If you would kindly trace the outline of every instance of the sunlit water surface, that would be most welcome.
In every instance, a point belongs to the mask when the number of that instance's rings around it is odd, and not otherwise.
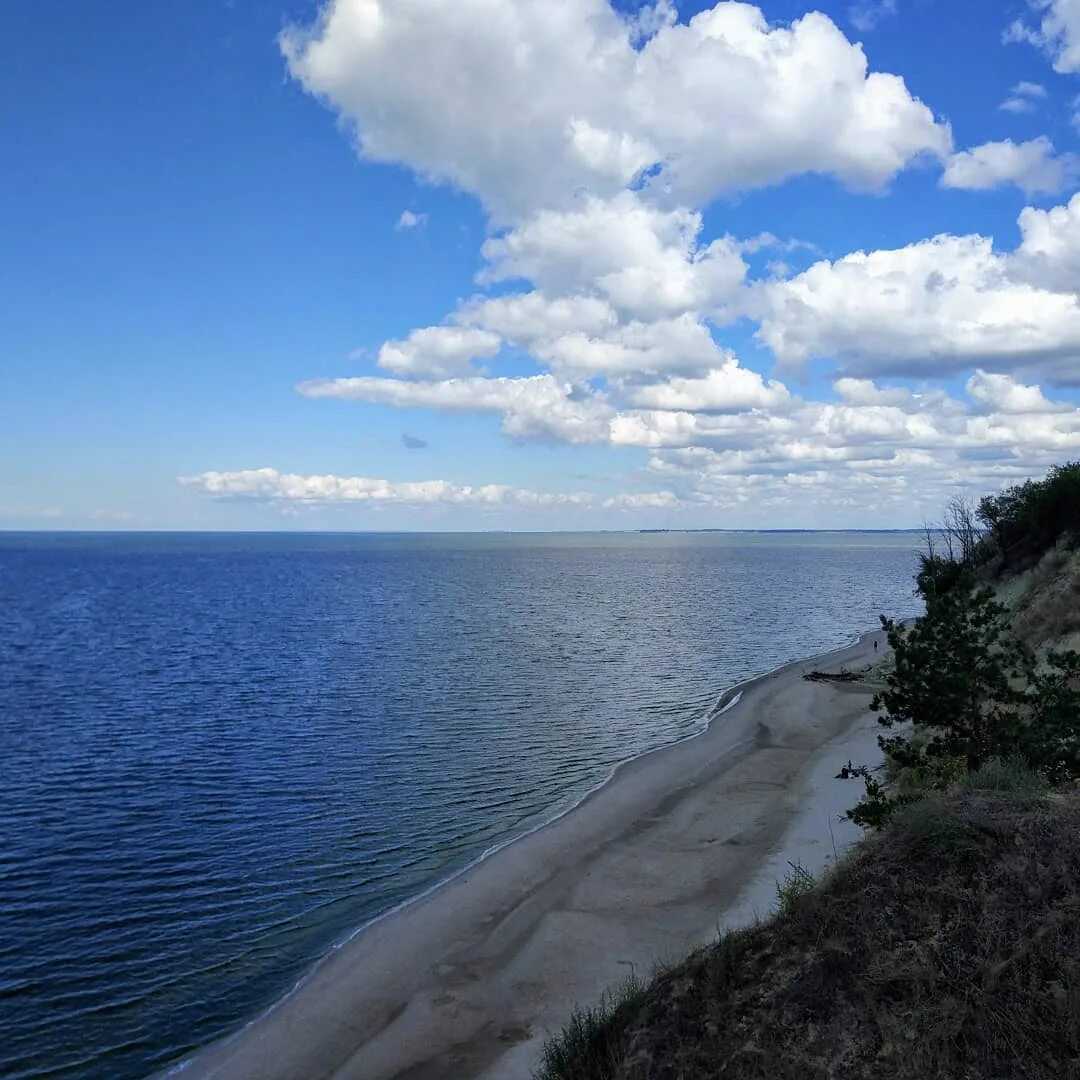
[[[569,806],[624,759],[700,731],[725,688],[786,661],[843,644],[883,613],[915,614],[911,582],[917,538],[903,534],[263,535],[53,535],[0,534],[0,1076],[145,1077],[245,1021],[287,991],[320,954],[351,930],[450,874],[488,849]]]

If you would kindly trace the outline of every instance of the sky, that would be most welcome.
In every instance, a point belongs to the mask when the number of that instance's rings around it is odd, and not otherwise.
[[[0,68],[6,151],[0,177],[0,529],[383,530],[916,527],[938,516],[948,498],[997,490],[1080,454],[1080,0],[766,0],[762,4],[613,0],[364,0],[74,4],[45,0],[6,11],[6,61]]]

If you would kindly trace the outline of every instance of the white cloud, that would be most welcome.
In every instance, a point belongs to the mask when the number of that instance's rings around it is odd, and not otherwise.
[[[648,469],[681,497],[714,507],[751,507],[756,519],[805,507],[820,491],[834,516],[850,509],[860,521],[893,508],[908,522],[918,521],[919,506],[924,516],[938,514],[946,499],[959,491],[979,492],[1028,477],[1080,449],[1080,408],[1048,401],[1037,387],[1026,386],[1006,375],[978,374],[968,385],[970,403],[938,391],[893,393],[865,380],[838,380],[845,403],[799,402],[783,416],[744,415],[709,418],[691,414],[640,413],[620,416],[613,429],[626,444],[652,448]]]
[[[645,376],[663,372],[693,373],[707,371],[722,361],[723,354],[716,344],[707,326],[697,316],[685,314],[675,318],[646,322],[634,321],[594,336],[581,332],[570,333],[535,346],[535,353],[555,370],[575,379],[585,379],[597,376]]]
[[[675,203],[699,205],[721,193],[766,185],[805,171],[830,174],[856,189],[878,189],[921,154],[944,155],[951,149],[950,133],[895,75],[869,73],[865,55],[824,14],[811,13],[787,26],[770,27],[760,9],[744,3],[721,2],[683,24],[672,24],[669,4],[654,5],[653,16],[632,26],[604,0],[501,0],[330,0],[311,30],[289,29],[280,40],[291,73],[310,92],[325,100],[354,126],[359,151],[370,160],[395,162],[477,194],[499,220],[515,219],[541,208],[567,208],[582,187],[600,196],[615,195],[646,166],[659,166],[646,190]]]
[[[704,376],[695,378],[673,377],[663,382],[647,384],[633,389],[626,395],[628,403],[642,408],[706,413],[713,412],[740,412],[750,409],[784,409],[792,400],[787,389],[782,383],[772,380],[767,381],[757,373],[740,366],[736,356],[728,353],[722,365],[707,372]]]
[[[1058,155],[1049,139],[1043,136],[1023,143],[1015,143],[1010,139],[987,143],[969,150],[953,154],[947,161],[942,181],[943,187],[970,190],[987,190],[1012,183],[1028,194],[1061,192],[1079,173],[1077,156],[1070,153]]]
[[[782,239],[767,231],[745,239],[731,241],[735,250],[744,254],[754,254],[766,249],[775,249],[782,252],[791,253],[801,250],[817,254],[821,253],[820,249],[816,244],[794,238]]]
[[[299,392],[400,408],[491,414],[508,436],[644,449],[657,489],[595,497],[596,511],[750,507],[756,513],[807,502],[872,513],[929,499],[932,512],[956,488],[1019,479],[1080,448],[1080,410],[1046,396],[1033,377],[1080,384],[1080,202],[1021,214],[1022,244],[1006,255],[983,236],[938,236],[891,251],[857,252],[795,272],[780,256],[816,248],[769,233],[704,242],[701,207],[718,196],[809,172],[831,176],[856,189],[879,189],[920,156],[944,161],[943,186],[980,190],[1011,183],[1031,192],[1058,190],[1075,173],[1074,155],[1057,155],[1048,139],[992,143],[954,154],[950,131],[893,76],[868,73],[866,57],[825,15],[811,14],[786,26],[770,26],[756,6],[724,1],[681,24],[670,1],[658,0],[633,17],[617,14],[607,0],[330,0],[311,32],[289,31],[282,42],[293,75],[352,125],[363,157],[404,164],[428,179],[452,183],[479,196],[494,218],[477,287],[503,286],[502,295],[481,294],[462,300],[441,325],[420,328],[378,350],[378,366],[395,376],[311,380]],[[258,470],[192,477],[193,487],[287,502],[352,501],[520,505],[541,495],[495,485],[401,484],[367,478],[299,476]],[[808,401],[739,362],[713,335],[744,314],[759,322],[758,336],[785,365],[820,358],[839,364],[834,401]],[[928,379],[970,374],[964,395],[874,382],[889,373]],[[521,363],[513,349],[526,352],[541,370],[531,377],[502,375],[496,366]],[[767,250],[771,276],[748,283],[748,259]],[[1008,100],[1033,104],[1046,95],[1039,84],[1019,83]],[[851,15],[867,25],[896,6],[879,2]],[[408,210],[399,227],[419,228],[422,216]]]
[[[472,372],[474,359],[491,357],[497,354],[501,345],[499,336],[489,331],[472,328],[452,326],[442,326],[418,329],[411,332],[406,340],[385,342],[379,350],[378,366],[400,375],[441,377]]]
[[[422,407],[454,412],[489,412],[501,415],[504,431],[510,436],[524,438],[550,438],[572,443],[594,442],[606,438],[611,409],[601,394],[566,383],[547,374],[524,378],[459,378],[433,382],[412,382],[388,378],[364,377],[313,380],[300,384],[298,391],[309,398],[336,398],[407,408]]]
[[[1023,96],[1038,99],[1045,99],[1048,95],[1046,88],[1041,84],[1028,81],[1019,81],[1013,88],[1012,93],[1019,96]]]
[[[417,213],[405,208],[402,212],[396,224],[395,228],[400,231],[421,228],[426,225],[428,218],[427,213]]]
[[[1015,114],[1027,114],[1035,111],[1036,106],[1031,99],[1022,97],[1012,96],[1003,101],[999,106],[999,110],[1009,112]]]
[[[648,509],[673,509],[680,506],[680,499],[672,491],[658,491],[643,493],[626,493],[608,498],[602,504],[605,509],[635,510]]]
[[[1024,239],[1014,254],[999,254],[988,237],[943,235],[894,250],[856,252],[834,262],[820,261],[795,278],[759,285],[750,306],[762,322],[758,335],[784,363],[797,364],[813,356],[836,359],[853,375],[900,374],[935,377],[977,366],[998,370],[1036,368],[1059,382],[1080,384],[1080,305],[1076,292],[1080,262],[1080,201],[1075,197],[1069,205],[1044,212],[1028,207],[1019,218]]]
[[[541,210],[514,229],[485,243],[482,251],[489,264],[479,277],[485,283],[518,278],[528,279],[549,295],[565,295],[589,291],[600,295],[627,317],[645,319],[678,315],[688,311],[717,306],[732,297],[743,281],[747,270],[735,242],[724,237],[702,247],[697,244],[702,222],[700,214],[684,209],[660,210],[631,192],[622,192],[607,200],[588,195],[580,206],[565,211]]]
[[[860,379],[849,377],[842,377],[835,381],[834,388],[847,404],[859,406],[870,405],[904,405],[911,401],[912,395],[910,390],[900,387],[888,389],[879,388],[871,379]]]
[[[539,290],[527,293],[493,298],[475,298],[461,307],[454,317],[466,325],[481,326],[499,335],[513,344],[531,350],[568,334],[579,333],[591,336],[602,335],[616,328],[619,322],[617,314],[606,300],[591,296],[548,297]]]
[[[966,389],[969,396],[991,412],[1005,414],[1045,413],[1069,411],[1069,407],[1048,401],[1039,386],[1020,384],[1006,374],[989,373],[979,370],[967,380]]]
[[[1045,210],[1029,207],[1024,209],[1018,217],[1023,241],[1011,261],[1016,275],[1043,288],[1074,296],[1080,288],[1080,194],[1076,194],[1068,204]]]
[[[895,15],[897,11],[897,0],[860,0],[849,8],[849,18],[853,26],[860,32],[872,32],[882,20],[889,16]]]
[[[905,508],[907,523],[919,520],[911,506],[926,504],[922,514],[938,512],[941,503],[959,488],[981,489],[1039,473],[1055,461],[1080,452],[1080,407],[1050,400],[1040,389],[1002,373],[979,371],[966,383],[967,398],[953,398],[943,391],[882,387],[868,379],[838,378],[838,403],[793,399],[777,384],[764,384],[731,359],[733,380],[671,378],[665,388],[613,385],[608,397],[556,382],[548,375],[525,379],[476,379],[423,383],[386,379],[341,380],[307,386],[304,392],[408,407],[423,406],[449,411],[480,410],[501,414],[505,429],[519,435],[643,448],[652,452],[648,469],[662,479],[660,491],[597,498],[597,509],[751,507],[758,517],[803,504],[808,492],[829,491],[831,511],[880,515],[886,507]],[[259,472],[208,474],[191,482],[209,493],[273,495],[284,489],[292,500],[375,499],[486,499],[484,494],[463,496],[437,487],[403,487],[382,495],[381,480],[353,484],[331,478],[285,477]],[[776,393],[779,399],[765,405],[746,389]],[[741,405],[729,397],[732,390],[743,396]]]
[[[547,493],[497,484],[461,485],[442,480],[398,482],[364,476],[308,475],[285,473],[268,467],[234,471],[209,471],[193,476],[177,478],[181,484],[210,496],[303,505],[352,504],[384,505],[399,504],[418,506],[436,505],[490,507],[513,505],[532,507],[587,506],[593,501],[588,493]]]
[[[1009,96],[999,105],[999,109],[1016,114],[1023,114],[1033,112],[1037,107],[1037,102],[1044,100],[1048,96],[1045,87],[1037,83],[1026,81],[1020,81],[1012,89]]]
[[[1042,49],[1050,56],[1055,70],[1063,74],[1080,72],[1080,0],[1030,0],[1032,7],[1043,13],[1038,26],[1032,27],[1020,18],[1015,21],[1005,31],[1003,39],[1006,43],[1015,42],[1026,42]]]

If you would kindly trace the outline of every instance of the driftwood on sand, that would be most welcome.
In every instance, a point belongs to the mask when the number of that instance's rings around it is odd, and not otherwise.
[[[825,672],[816,670],[804,673],[803,678],[808,681],[817,682],[838,682],[843,683],[859,681],[863,678],[862,674],[849,671],[845,668],[841,668],[839,672]]]

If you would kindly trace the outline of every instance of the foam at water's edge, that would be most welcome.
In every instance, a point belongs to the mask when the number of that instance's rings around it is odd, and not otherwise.
[[[286,1002],[309,982],[328,958],[373,926],[428,898],[473,870],[487,859],[514,844],[554,824],[579,808],[590,798],[609,784],[623,767],[702,736],[710,730],[712,722],[739,704],[746,689],[753,684],[771,677],[790,666],[811,661],[855,647],[874,631],[865,631],[856,634],[845,644],[782,663],[774,668],[746,679],[723,691],[698,730],[664,745],[635,754],[616,763],[604,778],[586,791],[570,805],[532,827],[495,844],[450,875],[360,925],[332,945],[285,994],[230,1035],[224,1036],[207,1046],[226,1045],[235,1040]],[[207,1047],[202,1047],[199,1051],[168,1068],[161,1076],[173,1076],[186,1070]]]

